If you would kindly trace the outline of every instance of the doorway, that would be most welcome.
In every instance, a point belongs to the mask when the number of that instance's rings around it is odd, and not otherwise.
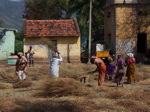
[[[137,38],[137,53],[146,53],[147,49],[147,34],[145,33],[138,33]]]
[[[56,50],[57,50],[57,40],[50,40],[49,44],[48,42],[48,47],[49,51],[48,49],[49,59],[53,58],[52,57],[52,53]]]

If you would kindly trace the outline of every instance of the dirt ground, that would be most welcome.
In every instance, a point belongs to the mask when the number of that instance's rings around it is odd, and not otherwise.
[[[98,73],[88,74],[88,72],[94,71],[96,67],[94,64],[68,63],[62,63],[60,66],[60,78],[49,78],[49,63],[36,63],[34,67],[27,67],[27,71],[28,73],[26,81],[19,81],[17,76],[15,74],[15,66],[1,66],[0,69],[0,112],[150,112],[150,80],[150,66],[148,65],[138,64],[136,68],[136,73],[137,79],[135,83],[129,84],[124,84],[124,87],[116,87],[116,83],[112,81],[105,81],[104,86],[97,86],[97,77]],[[87,77],[86,83],[80,82],[80,77],[85,76]]]

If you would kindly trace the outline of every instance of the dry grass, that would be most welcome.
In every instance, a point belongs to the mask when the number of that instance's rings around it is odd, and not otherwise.
[[[122,106],[126,109],[127,109],[131,112],[149,112],[150,110],[150,108],[142,103],[138,101],[131,100],[129,99],[130,100],[122,99],[124,100],[119,100],[117,103],[117,105]]]
[[[150,78],[150,74],[148,73],[139,72],[136,74],[137,80],[138,81],[140,81],[145,80]]]
[[[150,96],[149,92],[146,92],[142,91],[144,92],[140,92],[136,93],[138,92],[134,92],[132,93],[127,95],[126,98],[131,99],[137,101],[138,101],[149,104],[150,102],[149,98],[150,100]]]
[[[112,90],[114,91],[109,91],[106,95],[105,97],[112,99],[124,99],[126,97],[127,93],[127,92],[119,90]]]
[[[13,88],[27,88],[32,86],[32,82],[24,80],[23,81],[19,81],[13,84]]]
[[[139,82],[138,84],[141,85],[150,85],[150,80],[148,79],[149,80],[144,80]]]
[[[81,83],[74,80],[74,79],[65,78],[57,79],[58,78],[54,79],[56,78],[47,80],[45,84],[40,87],[42,88],[43,86],[43,90],[39,93],[38,92],[38,96],[47,97],[55,97],[70,96],[81,96],[88,95],[89,93],[89,88],[85,87],[85,85]]]
[[[150,71],[149,66],[145,65],[139,65],[141,66],[137,65],[136,76],[138,81],[145,80],[150,78]]]
[[[70,64],[66,64],[61,66],[60,67],[61,71],[60,72],[60,77],[67,78],[72,78],[78,80],[79,80],[79,78],[83,75],[88,75],[89,70],[90,71],[94,71],[96,67],[92,65],[88,65],[88,66],[85,64],[76,64],[74,65]]]
[[[8,83],[0,83],[0,89],[7,89],[12,88],[12,85]]]
[[[10,68],[12,67],[8,68],[1,68],[0,71],[0,80],[4,82],[15,81],[16,81],[15,75],[15,71]]]
[[[49,101],[45,100],[47,101],[33,101],[35,102],[29,101],[18,101],[16,102],[19,107],[18,107],[14,110],[12,111],[15,112],[70,112],[68,111],[74,112],[78,112],[76,111],[80,112],[80,109],[82,108],[78,108],[75,104],[74,106],[74,103],[67,101]]]
[[[28,67],[27,70],[28,74],[27,75],[27,80],[23,81],[18,81],[18,77],[14,74],[15,67],[0,68],[0,81],[1,79],[0,88],[0,111],[5,112],[128,112],[126,111],[133,112],[150,112],[150,106],[149,108],[150,103],[149,98],[150,100],[150,93],[149,95],[150,89],[149,85],[150,83],[150,67],[146,65],[142,65],[138,66],[136,71],[138,82],[131,84],[124,84],[124,87],[116,87],[116,83],[109,81],[105,82],[105,86],[97,86],[97,80],[94,80],[94,78],[97,78],[97,73],[93,74],[88,74],[88,72],[95,70],[96,66],[92,64],[91,65],[83,64],[62,63],[60,66],[60,78],[49,78],[49,64],[39,64],[35,64],[35,67]],[[80,83],[79,78],[84,75],[89,76],[89,80],[85,83]]]
[[[13,99],[9,99],[5,98],[7,99],[3,98],[0,98],[0,111],[3,112],[11,112],[14,106],[14,104],[12,100]]]

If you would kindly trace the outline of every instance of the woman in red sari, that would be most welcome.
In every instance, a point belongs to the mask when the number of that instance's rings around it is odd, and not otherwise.
[[[99,58],[95,56],[93,56],[91,57],[93,62],[95,63],[97,67],[95,71],[95,72],[98,71],[99,72],[98,79],[98,86],[105,84],[104,83],[104,81],[106,73],[106,66],[102,59]]]

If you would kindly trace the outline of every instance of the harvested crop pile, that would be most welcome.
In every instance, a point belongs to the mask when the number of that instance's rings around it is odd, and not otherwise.
[[[73,79],[67,78],[61,78],[57,79],[54,78],[47,80],[48,81],[44,84],[43,84],[41,88],[43,88],[43,90],[37,94],[39,95],[37,96],[48,97],[55,97],[70,96],[81,96],[89,94],[89,90],[90,92],[89,88],[84,85],[84,84],[77,81]]]

